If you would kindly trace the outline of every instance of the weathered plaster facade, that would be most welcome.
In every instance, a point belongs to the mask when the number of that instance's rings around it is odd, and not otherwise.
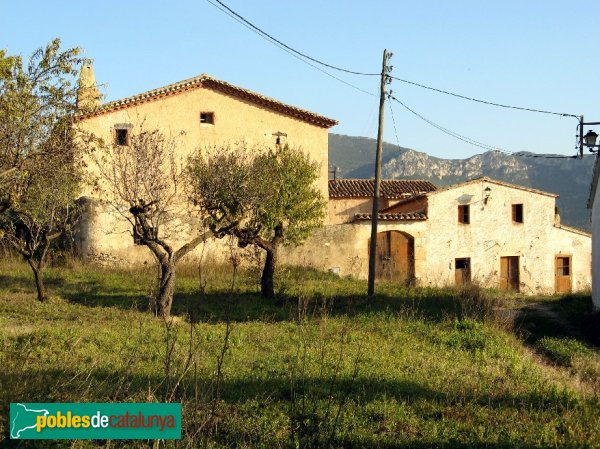
[[[471,279],[485,286],[496,287],[500,284],[501,257],[518,257],[519,291],[527,294],[542,293],[553,293],[556,289],[555,281],[556,257],[570,257],[570,288],[574,291],[590,288],[591,279],[591,239],[588,233],[556,224],[555,209],[556,195],[482,178],[425,194],[427,220],[415,220],[404,214],[395,214],[400,220],[380,219],[378,232],[401,231],[414,238],[414,256],[415,280],[418,285],[442,286],[455,284],[456,259],[468,258],[470,262]],[[301,248],[289,251],[285,261],[296,264],[309,264],[321,269],[336,269],[342,276],[350,275],[366,279],[368,272],[368,243],[370,235],[370,220],[356,220],[352,223],[330,226],[318,232]],[[458,205],[469,206],[469,224],[458,223]],[[522,204],[523,223],[513,222],[512,204]],[[423,209],[423,197],[414,198],[415,211]],[[394,217],[392,206],[383,217]],[[410,210],[406,201],[402,205],[403,213]],[[489,198],[485,201],[486,187],[490,188]]]
[[[328,194],[328,128],[338,122],[305,110],[300,109],[208,76],[204,75],[124,99],[101,105],[94,85],[93,72],[88,65],[82,71],[80,102],[85,109],[79,114],[77,126],[79,130],[91,134],[109,144],[114,143],[116,130],[120,127],[136,130],[143,124],[143,130],[159,130],[168,137],[175,138],[182,161],[195,151],[205,147],[232,144],[243,141],[249,146],[274,146],[278,143],[302,148],[320,167],[318,186],[326,199]],[[79,245],[83,255],[95,258],[112,257],[126,261],[137,261],[149,259],[149,253],[146,248],[134,246],[131,234],[131,226],[123,217],[94,198],[94,193],[89,188],[82,192],[90,206],[84,216],[79,234]],[[176,245],[187,241],[191,233],[197,232],[192,218],[188,218],[172,236]],[[210,123],[203,122],[201,114],[211,114]],[[89,171],[94,172],[94,162],[88,162]],[[182,217],[186,217],[186,210],[181,210]]]

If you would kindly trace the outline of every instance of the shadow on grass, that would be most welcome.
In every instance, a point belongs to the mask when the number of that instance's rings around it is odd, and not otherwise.
[[[0,286],[8,286],[8,289],[13,292],[30,292],[35,293],[35,287],[33,273],[29,271],[18,275],[10,275],[0,274]],[[62,276],[55,274],[44,274],[44,285],[47,287],[54,288],[64,284],[64,279]]]
[[[355,295],[343,295],[326,297],[316,294],[307,299],[289,295],[281,295],[273,299],[262,298],[258,293],[246,292],[211,291],[206,293],[182,292],[175,292],[172,311],[173,315],[186,317],[192,322],[220,322],[228,320],[232,322],[257,321],[273,322],[295,320],[301,314],[309,317],[320,316],[324,313],[330,316],[339,316],[343,315],[352,317],[361,315],[384,314],[388,315],[407,314],[416,315],[432,321],[439,321],[451,316],[457,316],[460,308],[456,300],[451,294],[441,291],[428,292],[424,295],[417,289],[405,295],[380,294],[371,298]],[[126,309],[135,309],[145,312],[150,310],[148,295],[132,294],[128,289],[107,291],[100,285],[88,285],[85,293],[80,290],[60,291],[61,295],[72,302],[88,306],[115,307]]]
[[[454,291],[443,289],[404,287],[381,283],[380,293],[368,299],[362,292],[366,292],[366,281],[360,281],[341,279],[333,275],[312,270],[302,270],[285,270],[286,278],[276,281],[283,292],[274,299],[264,299],[257,293],[252,279],[240,279],[240,289],[232,293],[225,285],[209,288],[204,294],[193,290],[191,279],[183,277],[175,293],[172,311],[173,315],[186,317],[193,322],[233,321],[261,321],[272,322],[298,319],[299,314],[318,317],[325,311],[332,316],[346,315],[351,317],[361,315],[383,314],[392,315],[401,314],[415,316],[438,322],[449,316],[458,316],[460,308]],[[99,270],[92,274],[72,275],[50,272],[46,276],[50,294],[57,294],[71,302],[90,307],[113,307],[150,313],[148,278],[137,278],[135,273],[116,274]],[[12,288],[33,292],[33,281],[22,273],[11,275],[0,275],[0,282]],[[290,293],[294,290],[285,288],[290,285],[294,286],[296,293]]]
[[[556,300],[539,303],[522,308],[517,315],[515,323],[522,332],[527,343],[532,344],[545,337],[564,338],[574,339],[600,348],[600,312],[594,311],[591,295],[579,294],[567,294]]]
[[[533,393],[522,395],[499,395],[467,393],[459,396],[443,391],[434,390],[416,381],[377,379],[361,377],[353,380],[336,377],[334,378],[303,378],[303,391],[295,390],[298,399],[304,397],[309,401],[345,400],[357,425],[378,428],[377,419],[363,411],[366,404],[384,399],[390,401],[394,400],[418,411],[420,419],[425,426],[438,426],[446,420],[460,424],[464,412],[477,415],[482,407],[490,410],[486,415],[493,416],[497,413],[548,413],[550,417],[567,410],[576,420],[576,411],[582,407],[594,409],[600,405],[596,399],[576,400],[568,394]],[[72,447],[68,444],[61,446],[44,442],[10,441],[8,437],[8,407],[11,402],[21,401],[34,402],[80,402],[83,390],[87,402],[137,402],[148,393],[149,385],[158,386],[154,394],[158,400],[168,396],[164,378],[156,374],[143,376],[133,375],[125,370],[92,370],[84,377],[81,372],[56,369],[29,372],[26,376],[0,371],[0,384],[12,387],[0,402],[0,421],[4,421],[4,443],[0,447]],[[256,407],[257,403],[274,408],[280,413],[290,413],[291,400],[290,379],[283,373],[275,377],[261,377],[238,379],[225,379],[221,382],[219,408],[228,412],[221,420],[218,433],[212,436],[218,441],[234,441],[241,436],[237,433],[250,422],[235,423],[241,416],[244,421],[260,420],[265,407]],[[417,434],[404,442],[387,443],[375,433],[368,437],[362,434],[339,441],[341,447],[515,447],[533,447],[518,441],[504,443],[482,441],[474,428],[472,435],[461,435],[473,439],[467,444],[445,439],[421,441]],[[174,401],[187,400],[186,407],[191,408],[196,390],[210,391],[213,378],[186,379],[180,385]],[[185,427],[195,427],[193,415],[188,409],[183,421]],[[461,413],[453,415],[453,408],[460,409]],[[201,400],[210,402],[210,393]]]

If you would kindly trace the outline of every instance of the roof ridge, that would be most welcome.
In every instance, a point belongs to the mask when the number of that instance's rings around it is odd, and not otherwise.
[[[245,88],[240,87],[214,77],[205,73],[200,74],[200,75],[126,97],[106,103],[93,110],[80,113],[76,116],[80,120],[116,110],[132,105],[152,100],[168,95],[172,95],[204,83],[215,89],[225,93],[242,97],[248,100],[252,100],[256,103],[305,121],[327,128],[339,124],[337,120],[331,119],[311,111],[284,103],[271,97],[266,96]]]
[[[557,198],[560,196],[555,193],[545,191],[531,187],[499,180],[482,175],[477,177],[471,178],[467,180],[453,184],[443,187],[437,189],[426,193],[426,195],[430,195],[439,193],[455,188],[470,184],[476,182],[488,182],[507,187],[514,188],[534,193],[552,197]]]

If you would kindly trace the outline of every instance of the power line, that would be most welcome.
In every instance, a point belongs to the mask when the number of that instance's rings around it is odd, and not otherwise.
[[[360,72],[343,68],[329,64],[312,57],[293,48],[284,43],[266,32],[246,19],[242,16],[230,8],[220,0],[212,0],[217,3],[223,8],[228,11],[229,14],[234,16],[245,24],[271,41],[300,56],[325,67],[347,73],[356,75],[369,76],[379,76],[379,73],[370,73]],[[210,0],[206,0],[215,7],[217,6]]]
[[[390,112],[392,119],[395,136],[398,148],[400,149],[401,148],[398,136],[396,124],[392,106],[390,101],[389,106]]]
[[[343,68],[321,61],[295,49],[263,30],[233,10],[220,0],[207,0],[207,2],[274,45],[285,51],[292,56],[324,74],[356,90],[373,97],[377,96],[322,69],[315,64],[346,73],[365,76],[378,76],[382,74],[374,73],[360,72]],[[483,143],[445,128],[421,115],[393,96],[388,94],[389,98],[394,100],[414,115],[439,130],[454,138],[487,151],[499,151],[508,155],[537,158],[575,158],[578,156],[556,156],[532,154],[521,152],[512,152],[490,145]],[[561,116],[580,118],[577,115],[509,105],[469,97],[385,74],[388,78],[429,90],[466,100],[497,107]],[[392,118],[397,141],[399,146],[399,141],[392,109]]]
[[[300,61],[328,76],[354,89],[370,96],[376,97],[378,96],[342,79],[326,71],[314,64],[306,60],[301,57],[302,53],[296,54],[294,51],[290,50],[288,46],[272,38],[266,33],[262,32],[240,16],[235,13],[225,6],[221,7],[213,2],[212,0],[207,0],[211,5],[223,12],[267,41],[273,44]]]
[[[462,95],[418,83],[411,81],[391,76],[395,80],[429,90],[455,97],[484,104],[503,108],[519,110],[531,112],[569,117],[573,117],[579,119],[578,115],[567,113],[562,113],[537,109],[515,106],[492,102]]]
[[[395,101],[411,113],[435,128],[454,138],[469,144],[483,149],[487,151],[498,151],[505,154],[518,157],[542,158],[549,159],[576,159],[576,156],[545,155],[522,152],[513,152],[494,146],[483,143],[450,130],[428,119],[409,107],[397,98],[390,94],[387,94],[389,98]],[[392,118],[394,120],[393,115]]]
[[[206,0],[210,4],[228,15],[265,39],[275,45],[314,68],[339,81],[351,87],[374,97],[375,95],[332,75],[305,60],[308,60],[325,67],[346,73],[365,76],[379,76],[382,74],[355,71],[324,62],[298,50],[297,50],[281,41],[254,24],[232,9],[220,0]],[[479,103],[502,108],[532,112],[567,117],[573,117],[579,119],[578,115],[517,106],[504,104],[475,98],[422,84],[412,81],[388,75],[392,79],[411,85],[458,98]]]

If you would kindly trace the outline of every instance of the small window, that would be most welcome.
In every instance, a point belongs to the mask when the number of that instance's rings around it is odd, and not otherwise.
[[[557,275],[562,276],[570,276],[570,257],[557,257]]]
[[[127,146],[129,143],[128,138],[129,136],[128,129],[116,129],[115,132],[115,141],[116,145],[121,146]]]
[[[279,146],[287,144],[286,143],[287,138],[287,134],[283,132],[279,131],[272,134],[275,138],[275,142],[276,146]]]
[[[469,224],[470,222],[470,209],[469,205],[459,205],[458,208],[458,222],[464,224]]]
[[[214,113],[210,112],[204,112],[200,113],[200,123],[203,124],[207,124],[214,125]]]
[[[512,221],[515,223],[522,223],[524,222],[523,217],[523,204],[513,204],[512,207]]]

